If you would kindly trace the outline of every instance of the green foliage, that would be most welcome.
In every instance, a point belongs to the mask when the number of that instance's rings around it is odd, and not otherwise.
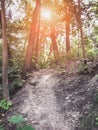
[[[32,126],[26,125],[24,125],[22,126],[16,129],[19,130],[35,130]]]
[[[19,43],[15,42],[15,45],[14,44],[13,40],[11,41],[13,44],[11,45],[10,46],[8,50],[9,52],[9,66],[8,70],[9,84],[10,93],[12,94],[16,92],[20,88],[24,85],[25,82],[26,81],[21,78],[21,69],[23,65],[24,57],[24,47],[19,46],[22,44],[17,44]],[[1,62],[2,63],[0,59],[0,92],[3,88],[2,81],[2,71],[1,66],[2,68],[1,64],[2,66]],[[12,46],[15,46],[15,47],[13,50]],[[1,50],[0,52],[1,54]]]
[[[74,47],[70,49],[72,50],[71,51],[67,53],[65,57],[66,57],[66,60],[73,60],[77,58],[77,52],[78,54],[77,49],[78,48]]]
[[[16,116],[11,116],[8,120],[10,123],[16,125],[16,129],[14,130],[35,130],[31,125],[27,125],[25,120],[23,116],[21,115],[14,115]],[[0,130],[4,130],[4,129],[0,124]]]
[[[17,89],[18,91],[20,87],[21,88],[24,84],[25,82],[26,81],[21,78],[21,73],[16,70],[15,70],[12,68],[10,68],[8,73],[9,79],[10,92],[12,93],[17,91]]]
[[[20,19],[16,20],[12,22],[8,21],[10,20],[7,21],[8,33],[8,52],[9,58],[8,56],[9,64],[8,72],[9,82],[9,87],[11,96],[24,85],[25,81],[23,79],[22,81],[21,74],[24,61],[25,49],[26,40],[24,36],[24,33],[26,33],[24,30],[23,25],[24,27],[23,20],[18,20]],[[25,35],[26,37],[26,34]]]
[[[94,102],[97,103],[98,103],[98,93],[96,93],[93,98]]]
[[[92,120],[93,122],[92,117],[92,112],[91,112],[87,114],[86,114],[81,117],[80,118],[80,125],[81,129],[86,130],[92,130]]]
[[[76,47],[73,47],[69,53],[67,54],[63,51],[60,52],[58,57],[59,58],[55,59],[53,53],[51,55],[47,54],[50,56],[45,55],[47,56],[43,55],[41,55],[38,63],[38,67],[42,69],[45,68],[53,67],[57,65],[58,64],[62,66],[62,64],[65,64],[65,62],[71,60],[75,60],[77,58],[77,54],[76,51],[77,53]]]
[[[17,49],[16,53],[16,55],[14,51],[14,56],[13,56],[11,60],[10,58],[10,64],[14,65],[13,66],[13,69],[16,71],[20,72],[23,66],[24,60],[24,54],[23,50]],[[18,51],[18,52],[17,53],[17,51]]]
[[[95,125],[98,125],[98,122],[95,122]]]
[[[0,130],[4,130],[2,126],[0,126]]]
[[[16,115],[18,116],[13,116],[9,118],[9,122],[15,124],[19,124],[25,122],[25,120],[22,115]]]
[[[8,110],[12,105],[12,103],[7,101],[6,99],[2,99],[0,102],[0,107],[4,110]]]
[[[98,78],[98,74],[94,77],[96,77],[97,80]]]
[[[0,130],[5,130],[2,128],[0,128]]]
[[[87,53],[87,58],[91,60],[95,58],[95,54],[93,50],[88,50]]]
[[[22,87],[25,82],[25,80],[23,80],[20,78],[15,78],[15,80],[11,82],[10,87],[10,89],[15,89],[17,87]]]
[[[53,56],[46,57],[48,56],[46,55],[41,54],[39,58],[38,63],[36,66],[38,66],[36,67],[41,69],[45,68],[49,68],[54,61],[55,61],[53,57]]]
[[[97,125],[98,127],[98,117],[96,117],[95,121],[95,125]]]
[[[8,32],[8,50],[9,58],[8,56],[9,64],[12,68],[13,66],[14,71],[20,72],[23,66],[24,60],[25,51],[26,37],[23,36],[25,32],[25,36],[27,35],[26,34],[25,29],[23,27],[24,25],[23,20],[16,20],[12,22],[8,21],[7,20]]]
[[[83,63],[81,65],[80,63],[79,69],[80,71],[84,71],[88,69],[88,65]]]
[[[26,125],[24,117],[21,115],[18,115],[10,117],[8,121],[13,124],[16,124],[16,130],[35,130],[32,126],[28,125]],[[25,123],[25,124],[24,125],[24,123]]]
[[[80,119],[80,128],[84,130],[91,130],[96,127],[98,128],[98,92],[91,93],[94,95],[92,95],[93,97],[92,96],[93,104],[93,105],[91,109],[87,111],[86,112],[86,113],[81,116]]]
[[[96,60],[96,59],[98,55],[98,49],[92,50],[94,49],[90,49],[90,51],[88,48],[87,53],[87,58],[90,60]]]

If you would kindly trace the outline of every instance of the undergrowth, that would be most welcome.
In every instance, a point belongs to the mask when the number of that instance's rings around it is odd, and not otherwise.
[[[94,92],[92,95],[92,100],[93,104],[92,108],[84,113],[80,118],[80,126],[79,130],[89,130],[98,129],[98,92]]]
[[[21,75],[21,71],[18,71],[12,68],[11,67],[8,71],[9,87],[9,90],[12,97],[13,95],[13,94],[17,92],[22,86],[23,88],[24,83],[25,85],[25,81],[26,80],[22,79]],[[2,94],[3,87],[2,82],[2,71],[0,71],[0,93]]]
[[[9,109],[12,105],[12,103],[7,101],[6,99],[2,99],[0,102],[0,107],[5,111],[9,110]]]
[[[16,115],[9,117],[8,121],[9,127],[8,125],[9,129],[12,129],[14,125],[14,130],[35,130],[32,126],[27,124],[25,118],[21,115]],[[0,125],[0,130],[5,130],[4,126],[2,125]]]

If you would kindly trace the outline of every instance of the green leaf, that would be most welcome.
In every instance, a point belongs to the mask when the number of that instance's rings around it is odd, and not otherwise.
[[[96,121],[98,121],[98,117],[96,117]]]
[[[0,126],[0,130],[5,130],[1,127],[3,126]]]
[[[21,79],[22,83],[25,83],[27,81],[22,79],[22,81]]]
[[[18,115],[16,116],[12,116],[9,120],[10,123],[18,124],[24,122],[25,122],[25,120],[22,115]]]
[[[12,106],[12,102],[8,102],[7,104],[8,106]]]
[[[20,81],[18,84],[18,86],[22,87],[23,86],[23,82]]]
[[[98,79],[98,75],[94,76]]]
[[[28,125],[25,125],[21,127],[16,130],[35,130],[32,126]]]
[[[5,130],[2,128],[0,128],[0,130]]]
[[[12,103],[7,101],[6,99],[2,99],[0,102],[0,107],[5,110],[8,110],[12,105]]]
[[[95,125],[98,125],[98,122],[96,122]]]

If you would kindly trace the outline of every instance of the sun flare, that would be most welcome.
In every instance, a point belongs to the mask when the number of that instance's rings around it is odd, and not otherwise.
[[[42,18],[47,20],[51,19],[51,11],[47,9],[42,9],[41,14]]]

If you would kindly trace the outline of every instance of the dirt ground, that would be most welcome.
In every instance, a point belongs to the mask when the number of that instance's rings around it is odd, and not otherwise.
[[[92,92],[98,90],[98,79],[96,78],[97,72],[92,74],[80,74],[76,72],[66,72],[60,70],[58,71],[54,69],[43,69],[32,73],[30,77],[28,78],[27,82],[23,88],[17,93],[13,99],[13,105],[11,109],[7,112],[6,116],[8,117],[13,115],[22,114],[29,124],[31,124],[35,129],[36,130],[78,130],[79,122],[79,117],[92,107],[92,99],[91,101]]]

